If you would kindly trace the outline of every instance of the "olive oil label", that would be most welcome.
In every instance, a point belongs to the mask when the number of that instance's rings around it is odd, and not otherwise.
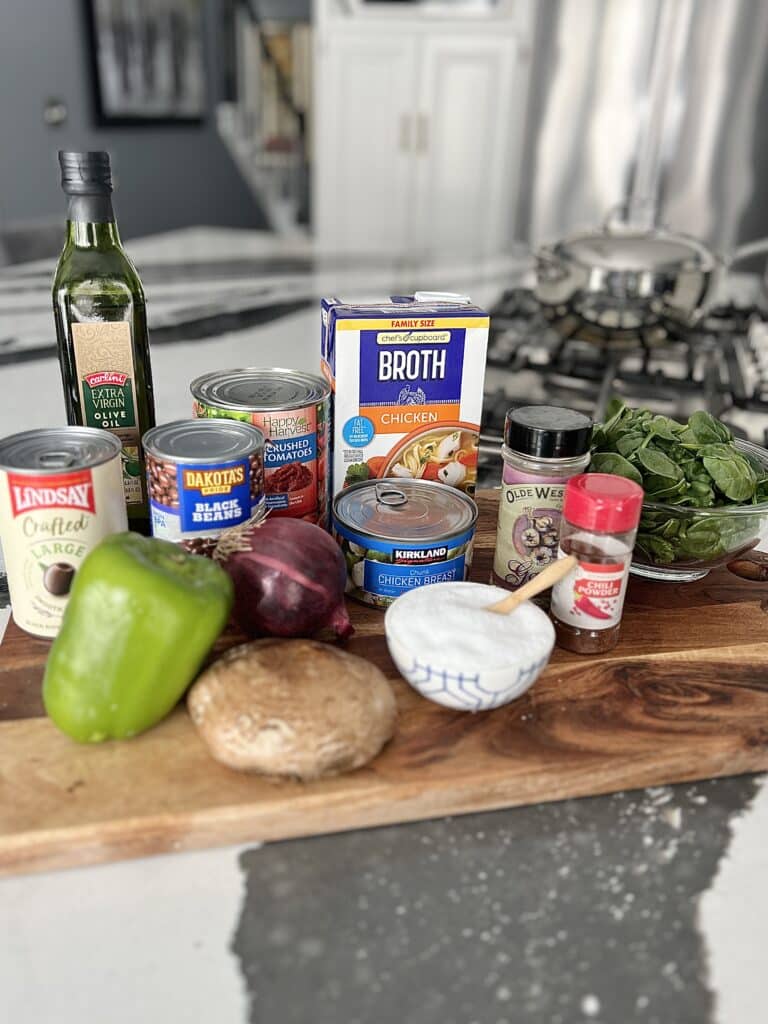
[[[126,322],[108,323],[71,323],[78,383],[85,424],[110,431],[120,439],[123,447],[121,457],[125,498],[129,504],[139,504],[143,501],[142,486],[142,470],[140,458],[140,438],[135,391],[135,371],[133,361],[130,324]]]
[[[82,381],[83,400],[86,423],[90,425],[97,425],[110,430],[135,426],[135,411],[132,382],[126,374],[113,371],[106,371],[86,375]]]

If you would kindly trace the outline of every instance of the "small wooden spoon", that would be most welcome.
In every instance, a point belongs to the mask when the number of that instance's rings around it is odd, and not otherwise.
[[[576,556],[570,555],[552,563],[543,570],[533,579],[519,589],[503,599],[489,606],[485,610],[499,614],[508,614],[528,599],[543,591],[548,589],[565,577],[574,568],[579,564]]]

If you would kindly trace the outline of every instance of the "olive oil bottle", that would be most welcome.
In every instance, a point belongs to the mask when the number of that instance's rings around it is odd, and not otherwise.
[[[66,241],[54,275],[53,304],[68,423],[108,429],[121,440],[123,481],[130,527],[146,534],[150,529],[142,435],[155,424],[155,414],[144,293],[138,274],[122,247],[111,203],[112,184],[109,153],[103,152],[59,152],[63,189],[69,201]]]

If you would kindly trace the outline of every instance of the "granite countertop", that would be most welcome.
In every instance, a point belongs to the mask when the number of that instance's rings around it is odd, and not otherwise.
[[[741,777],[274,844],[192,853],[0,881],[0,987],[8,1021],[67,1024],[96,1016],[112,1024],[127,1022],[309,1022],[316,1024],[573,1024],[582,1020],[611,1024],[763,1024],[761,974],[768,937],[768,789],[759,777]],[[522,252],[492,266],[437,268],[370,263],[344,267],[316,256],[302,239],[279,242],[263,233],[200,228],[128,243],[147,288],[158,413],[163,420],[189,416],[188,380],[216,366],[278,363],[316,370],[319,333],[317,299],[323,293],[369,296],[422,288],[457,289],[487,304],[524,274],[526,261]],[[50,260],[0,272],[0,430],[3,434],[65,421],[49,299]]]

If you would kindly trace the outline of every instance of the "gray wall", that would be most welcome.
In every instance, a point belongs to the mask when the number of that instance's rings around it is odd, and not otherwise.
[[[273,19],[281,21],[311,21],[311,0],[250,0],[250,4],[253,10],[263,19]]]
[[[221,7],[219,0],[204,0],[209,113],[203,125],[126,128],[97,128],[94,124],[91,78],[83,4],[78,0],[0,0],[0,230],[17,222],[63,219],[66,206],[58,185],[57,149],[107,149],[112,155],[116,186],[115,207],[124,238],[195,224],[241,227],[265,227],[264,217],[217,134],[212,107],[221,89],[220,46],[219,36]],[[70,111],[65,125],[47,128],[42,119],[44,101],[49,97],[62,98]]]

